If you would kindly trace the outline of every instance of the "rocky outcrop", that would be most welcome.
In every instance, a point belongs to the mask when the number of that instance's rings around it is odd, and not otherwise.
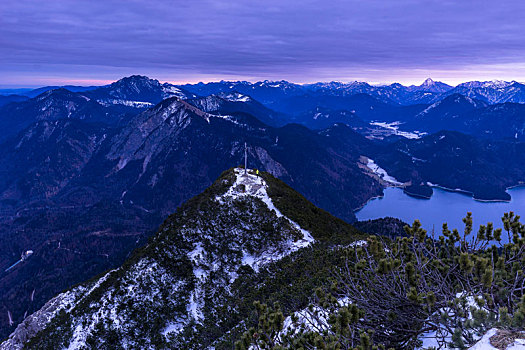
[[[29,316],[21,323],[16,327],[15,331],[11,334],[7,340],[0,344],[0,350],[18,350],[23,349],[25,343],[48,325],[51,321],[60,311],[68,309],[78,294],[74,291],[70,291],[61,294],[47,302],[41,309]]]

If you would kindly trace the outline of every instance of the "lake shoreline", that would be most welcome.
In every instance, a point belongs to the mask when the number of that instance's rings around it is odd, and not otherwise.
[[[475,197],[473,192],[457,188],[458,189],[454,189],[439,185],[427,182],[427,185],[432,188],[438,188],[448,192],[456,193],[465,195],[470,197],[474,200],[480,202],[495,203],[499,202],[506,203],[510,203],[512,199],[512,195],[510,199],[483,199]],[[525,184],[519,184],[506,187],[505,192],[511,195],[507,191],[514,188],[525,187]],[[420,198],[430,199],[432,196],[430,197],[414,195]],[[407,191],[406,194],[411,195]]]
[[[472,192],[465,190],[459,189],[454,189],[428,182],[427,181],[427,185],[432,188],[440,189],[447,192],[459,194],[468,197],[476,202],[485,203],[512,203],[512,194],[510,199],[484,199],[476,198]],[[383,189],[383,194],[369,198],[366,202],[357,208],[353,209],[354,215],[365,207],[372,201],[376,199],[380,199],[385,197],[384,191],[390,188],[394,188],[401,189],[405,195],[415,199],[426,200],[430,200],[434,197],[434,193],[430,196],[425,196],[420,194],[414,193],[407,191],[405,186],[394,185],[392,184],[387,184]],[[525,188],[525,183],[520,183],[522,184],[513,185],[506,188],[506,192],[513,189],[522,187]]]
[[[381,195],[376,196],[372,197],[369,199],[363,204],[359,207],[353,210],[353,212],[354,214],[365,207],[368,204],[372,201],[376,199],[384,198],[384,190],[386,189],[383,189],[383,194]]]
[[[426,196],[422,194],[419,194],[407,191],[405,187],[403,190],[403,191],[405,194],[411,197],[418,199],[423,199],[427,200],[431,199],[431,198],[433,194],[429,196]]]
[[[394,217],[406,222],[412,222],[416,219],[420,220],[426,231],[441,227],[444,222],[448,223],[449,227],[461,229],[465,226],[462,220],[468,212],[472,212],[475,226],[491,222],[497,227],[501,227],[501,217],[506,213],[512,211],[518,214],[525,213],[525,186],[516,186],[509,190],[512,197],[512,201],[491,201],[473,200],[473,197],[457,191],[449,191],[436,187],[432,198],[424,200],[420,197],[409,196],[400,188],[389,187],[385,189],[383,198],[377,201],[369,201],[365,207],[355,212],[358,221],[372,220],[387,217]]]

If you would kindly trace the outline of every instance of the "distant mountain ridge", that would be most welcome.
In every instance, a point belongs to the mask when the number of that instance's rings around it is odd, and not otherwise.
[[[233,90],[248,94],[264,104],[275,101],[277,95],[281,98],[287,98],[312,93],[318,93],[334,96],[342,96],[353,95],[362,93],[370,95],[386,103],[394,103],[404,105],[431,103],[443,98],[450,94],[459,93],[470,97],[479,99],[491,104],[506,102],[525,103],[524,84],[513,82],[491,81],[484,82],[474,81],[461,84],[455,87],[428,78],[419,86],[407,86],[397,83],[377,86],[358,81],[346,83],[340,82],[324,82],[300,85],[283,81],[274,82],[264,81],[255,83],[245,82],[225,81],[209,83],[187,84],[181,86],[197,94],[206,95]]]
[[[453,86],[428,78],[420,85],[413,85],[407,86],[397,83],[386,85],[374,85],[358,81],[344,83],[336,81],[307,84],[297,84],[283,80],[279,81],[271,81],[267,80],[255,82],[239,81],[226,81],[191,84],[179,84],[161,83],[154,79],[137,75],[124,78],[119,81],[106,86],[49,86],[27,91],[22,89],[12,91],[20,95],[34,97],[48,90],[59,88],[64,88],[74,92],[85,92],[89,95],[98,89],[99,98],[108,102],[131,103],[128,101],[156,103],[160,102],[159,98],[166,98],[170,96],[177,96],[181,98],[192,98],[187,94],[192,93],[196,97],[235,91],[251,96],[266,105],[282,98],[314,93],[319,93],[336,96],[343,96],[363,93],[368,94],[386,103],[394,103],[403,105],[432,103],[450,94],[460,93],[469,97],[482,100],[490,104],[508,102],[525,103],[525,85],[515,81],[510,82],[497,80],[491,81],[472,81]],[[132,91],[118,90],[131,82],[138,88],[144,88],[150,92],[143,91],[140,96],[144,101],[137,100]],[[6,90],[5,95],[9,95],[11,90]]]
[[[406,123],[405,127],[420,129],[431,133],[443,130],[457,131],[475,136],[481,138],[499,140],[500,139],[512,139],[525,141],[525,104],[505,102],[507,103],[489,104],[482,100],[478,100],[457,93],[448,96],[441,100],[431,105],[416,115]]]
[[[446,97],[442,100],[436,102],[414,116],[412,122],[415,126],[427,131],[431,131],[433,132],[445,129],[448,129],[450,123],[454,122],[462,113],[469,112],[476,109],[486,107],[488,103],[478,100],[476,100],[460,94],[453,94]]]
[[[66,89],[61,88],[59,89],[49,90],[31,99],[22,101],[18,103],[11,103],[0,107],[0,127],[4,130],[0,137],[0,142],[4,141],[13,136],[36,121],[46,120],[73,119],[86,120],[108,124],[114,124],[118,122],[119,116],[123,114],[121,111],[105,107],[85,96],[78,93],[72,92]]]
[[[475,81],[461,84],[444,93],[447,94],[453,94],[457,93],[486,102],[486,103],[493,104],[509,102],[516,103],[525,103],[525,85],[514,81],[512,82],[495,81],[483,82],[479,82]]]

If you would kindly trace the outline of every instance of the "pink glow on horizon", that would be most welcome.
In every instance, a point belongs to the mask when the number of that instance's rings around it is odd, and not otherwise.
[[[0,88],[32,88],[44,86],[78,85],[83,86],[101,86],[110,84],[124,77],[136,74],[144,75],[158,80],[162,83],[166,82],[177,85],[224,81],[245,81],[254,82],[266,80],[286,80],[293,83],[302,84],[333,81],[350,82],[357,81],[366,82],[372,85],[388,85],[396,82],[405,85],[419,85],[428,78],[454,86],[460,83],[476,80],[482,81],[495,80],[502,80],[523,82],[525,74],[525,64],[509,66],[489,67],[472,67],[462,70],[400,70],[389,74],[383,71],[371,72],[364,70],[357,75],[355,70],[349,71],[328,72],[324,70],[313,72],[308,79],[306,74],[299,78],[294,75],[279,76],[278,74],[261,74],[249,76],[229,74],[184,73],[140,72],[119,72],[112,73],[100,72],[101,78],[90,78],[99,75],[91,71],[83,77],[72,77],[65,75],[43,75],[39,76],[34,73],[8,76],[6,81],[0,81]]]
[[[42,77],[34,79],[33,83],[49,85],[69,85],[92,86],[100,86],[110,84],[115,80],[97,79],[75,78],[71,79],[57,78],[45,78]],[[28,80],[27,78],[24,80]]]

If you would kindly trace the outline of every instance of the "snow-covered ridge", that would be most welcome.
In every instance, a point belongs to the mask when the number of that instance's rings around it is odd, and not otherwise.
[[[62,310],[69,312],[87,296],[102,284],[115,270],[111,270],[90,287],[83,286],[79,286],[71,290],[62,293],[53,298],[49,301],[40,309],[26,318],[15,330],[5,342],[0,344],[0,350],[15,350],[22,349],[27,341],[41,330],[45,328]]]
[[[283,327],[279,334],[279,338],[288,335],[296,334],[302,331],[309,331],[321,333],[328,330],[330,326],[328,321],[330,317],[330,312],[327,310],[317,305],[310,307],[308,307],[293,313],[298,322],[293,322],[292,317],[288,316],[284,321]],[[353,303],[347,298],[342,298],[337,301],[339,307],[349,306]]]
[[[310,232],[300,227],[296,222],[285,216],[276,208],[267,192],[268,185],[263,178],[255,174],[255,170],[249,170],[246,172],[240,168],[234,169],[236,177],[234,184],[230,187],[226,193],[216,199],[221,203],[228,199],[234,199],[246,196],[252,196],[262,200],[271,211],[273,211],[278,218],[284,217],[295,229],[302,233],[302,240],[288,242],[288,250],[284,252],[273,254],[270,253],[255,257],[245,252],[242,263],[250,266],[257,271],[261,266],[270,262],[278,260],[287,255],[299,249],[310,245],[314,240]]]
[[[210,124],[210,118],[215,118],[222,119],[237,125],[245,126],[245,124],[240,123],[236,118],[230,115],[226,115],[214,114],[206,112],[191,104],[177,97],[176,98],[176,102],[170,106],[178,108],[182,105],[184,108],[189,110],[201,117],[205,119]]]
[[[264,265],[282,258],[301,248],[306,247],[314,241],[312,235],[290,219],[284,216],[274,205],[267,192],[268,185],[263,178],[257,175],[253,169],[245,173],[244,169],[234,168],[235,180],[231,187],[223,194],[216,197],[215,201],[226,207],[233,201],[249,197],[254,197],[259,199],[279,218],[283,217],[297,230],[302,233],[302,238],[296,241],[290,240],[279,246],[269,246],[260,254],[250,254],[246,249],[242,249],[242,259],[239,265],[232,265],[226,266],[209,255],[201,241],[194,241],[192,250],[186,254],[193,266],[193,273],[198,281],[195,287],[190,293],[189,302],[186,306],[187,315],[197,322],[201,322],[204,318],[203,311],[203,300],[205,293],[205,285],[211,274],[216,273],[221,269],[231,284],[238,276],[236,271],[242,265],[249,265],[254,271],[258,271]],[[187,325],[188,319],[176,319],[169,323],[163,331],[164,336],[179,334]],[[242,236],[242,228],[233,228],[237,235]]]
[[[113,99],[111,100],[98,100],[99,103],[105,106],[116,105],[122,105],[130,107],[139,108],[148,108],[154,105],[153,104],[153,103],[141,101],[122,100],[120,99]]]
[[[192,98],[196,96],[193,94],[188,95],[179,88],[175,86],[168,83],[164,83],[163,85],[162,83],[162,90],[163,98],[169,98],[174,96],[178,97],[182,99]]]
[[[459,86],[471,88],[505,88],[514,83],[510,82],[501,80],[492,80],[490,81],[472,81],[463,83],[458,85]]]

